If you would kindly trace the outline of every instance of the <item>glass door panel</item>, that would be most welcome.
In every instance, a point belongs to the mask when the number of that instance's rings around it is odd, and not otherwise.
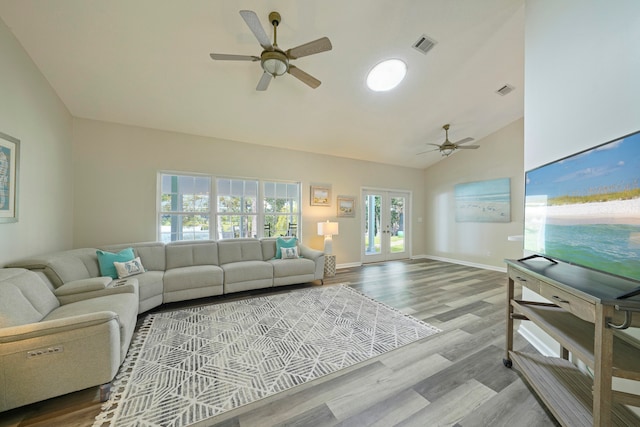
[[[376,262],[409,257],[407,225],[409,223],[407,217],[409,198],[409,193],[371,190],[364,190],[362,199],[364,212],[363,249],[363,262]]]

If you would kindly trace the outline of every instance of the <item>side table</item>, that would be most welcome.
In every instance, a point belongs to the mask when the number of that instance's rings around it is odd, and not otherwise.
[[[325,254],[324,272],[324,276],[327,277],[331,277],[335,276],[336,272],[336,256],[334,255],[329,255]]]

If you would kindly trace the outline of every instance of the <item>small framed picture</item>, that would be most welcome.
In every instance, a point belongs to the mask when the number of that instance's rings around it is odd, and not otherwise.
[[[331,186],[325,185],[311,185],[310,196],[310,206],[330,206],[331,200]]]
[[[337,217],[355,217],[355,208],[356,210],[355,201],[355,197],[349,196],[337,196]]]
[[[0,132],[0,223],[9,223],[18,221],[18,201],[19,155],[20,141],[10,136]]]

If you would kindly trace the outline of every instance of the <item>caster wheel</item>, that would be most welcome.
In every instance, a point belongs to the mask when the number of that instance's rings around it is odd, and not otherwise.
[[[512,361],[508,359],[503,359],[503,361],[502,361],[505,367],[510,368],[512,368]]]

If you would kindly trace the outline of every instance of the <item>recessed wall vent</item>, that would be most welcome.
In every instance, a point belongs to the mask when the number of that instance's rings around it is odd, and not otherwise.
[[[514,90],[515,88],[512,86],[508,84],[505,85],[496,91],[496,93],[502,96],[504,96],[508,94]]]
[[[423,35],[411,46],[415,49],[424,54],[425,54],[434,47],[437,42],[431,38],[430,38],[425,35]]]

